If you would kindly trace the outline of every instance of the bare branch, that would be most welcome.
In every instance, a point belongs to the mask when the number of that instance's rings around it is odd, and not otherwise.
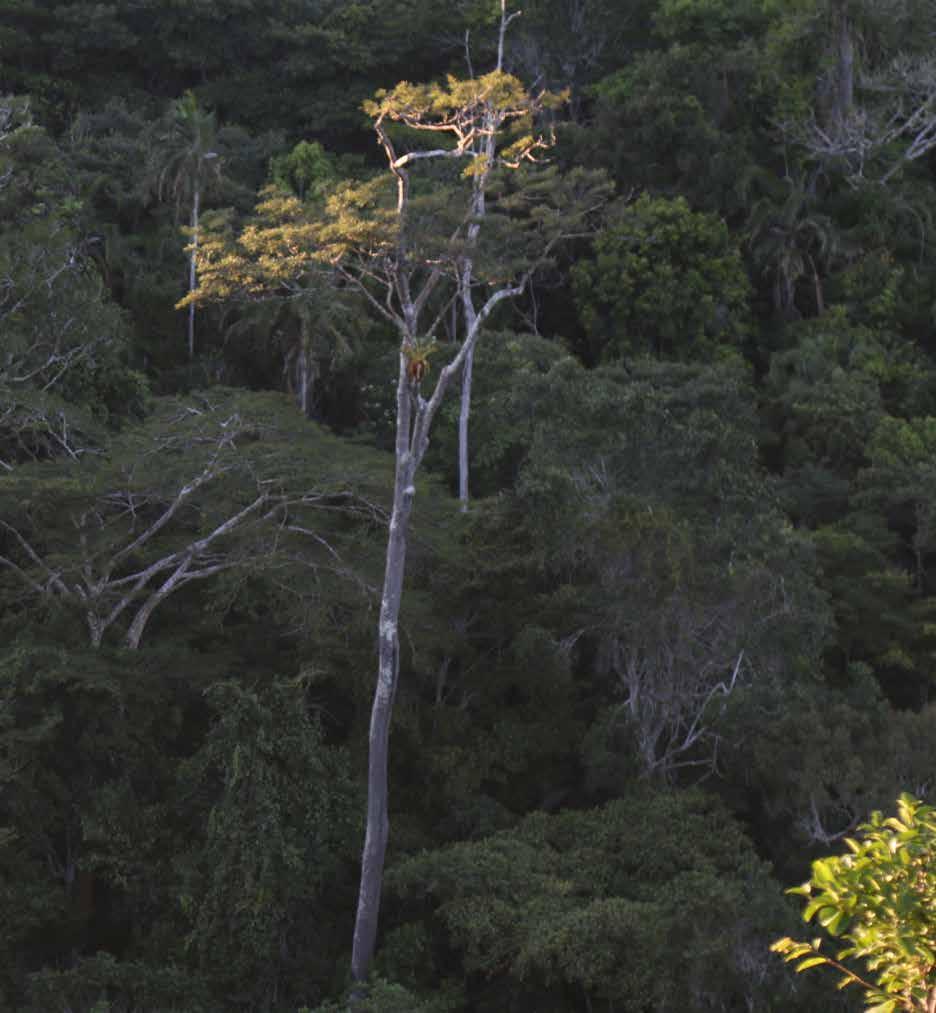
[[[351,268],[346,265],[339,263],[336,268],[343,278],[354,287],[381,316],[393,324],[395,328],[400,328],[403,324],[402,318],[392,310],[392,288],[387,282],[387,291],[386,300],[382,302],[374,297],[365,284],[364,278],[372,276],[369,272],[362,270],[359,276],[356,272],[357,267]]]
[[[802,817],[797,822],[797,827],[811,843],[819,843],[826,847],[840,840],[853,831],[859,820],[859,815],[853,812],[850,807],[841,807],[840,817],[844,817],[846,821],[841,829],[832,831],[826,828],[819,810],[814,794],[810,793],[810,811],[808,817]]]
[[[17,529],[0,518],[0,527],[10,533],[35,565],[44,571],[48,579],[44,592],[49,588],[53,588],[62,593],[67,593],[67,589],[59,574],[51,569],[41,558],[32,546],[26,540]],[[23,573],[16,567],[17,572]]]
[[[472,78],[475,76],[472,64],[470,45],[470,29],[465,29],[464,44],[466,63],[469,77]]]
[[[936,147],[936,61],[931,58],[913,59],[900,55],[886,67],[863,77],[859,83],[865,100],[828,126],[821,123],[814,114],[807,122],[787,122],[780,124],[781,130],[794,142],[805,148],[814,158],[827,163],[839,163],[846,167],[846,177],[852,186],[874,183],[885,184],[909,164],[921,158]]]
[[[445,158],[477,157],[477,153],[464,149],[461,139],[458,147],[451,149],[434,149],[413,151],[398,157],[391,163],[392,169],[401,169],[418,160]],[[444,128],[426,126],[420,129],[442,129]]]
[[[505,37],[507,29],[513,20],[520,16],[521,12],[517,11],[513,12],[508,16],[506,10],[506,0],[501,0],[501,16],[498,41],[497,70],[503,70]]]

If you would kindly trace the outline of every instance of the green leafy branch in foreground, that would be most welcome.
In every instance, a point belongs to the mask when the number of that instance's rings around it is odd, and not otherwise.
[[[814,919],[831,935],[848,943],[832,958],[820,953],[821,938],[802,943],[785,936],[770,947],[788,962],[797,961],[796,972],[825,964],[842,972],[839,988],[855,983],[864,986],[868,1013],[893,1013],[898,1010],[936,1012],[936,810],[904,792],[898,801],[898,816],[885,819],[881,812],[874,812],[869,822],[859,827],[860,840],[845,839],[851,853],[814,861],[810,881],[789,891],[809,899],[802,916],[806,922]],[[861,958],[877,976],[875,985],[840,963],[847,958]]]

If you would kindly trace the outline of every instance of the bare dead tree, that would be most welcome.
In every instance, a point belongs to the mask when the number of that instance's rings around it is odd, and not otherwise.
[[[809,812],[800,816],[796,822],[797,829],[803,838],[813,844],[820,844],[825,848],[837,842],[853,831],[864,814],[860,813],[852,806],[843,802],[834,806],[826,805],[822,813],[814,793],[809,794]],[[830,828],[830,821],[834,821],[835,829]]]
[[[574,122],[581,118],[584,94],[583,83],[593,76],[607,53],[616,51],[616,39],[609,35],[609,6],[605,0],[566,0],[548,11],[551,16],[547,21],[541,15],[535,27],[527,23],[514,36],[508,53],[511,63],[528,78],[555,89],[569,89],[568,113]],[[618,32],[626,32],[628,23],[634,18],[623,16],[619,4],[614,11]]]
[[[346,577],[355,576],[316,524],[315,513],[339,512],[369,524],[385,522],[381,509],[347,489],[289,491],[292,476],[260,475],[254,460],[241,449],[258,437],[258,423],[221,404],[183,404],[160,419],[156,436],[132,437],[130,462],[117,467],[103,465],[87,492],[67,493],[61,518],[74,532],[64,538],[39,529],[26,518],[0,517],[0,571],[6,570],[31,594],[70,603],[82,614],[91,646],[98,649],[111,629],[120,629],[124,647],[138,649],[154,612],[169,597],[190,584],[233,569],[299,562]],[[78,454],[69,470],[70,489],[82,472]]]
[[[694,608],[676,599],[665,606],[658,634],[647,644],[637,637],[628,641],[614,637],[605,644],[603,665],[616,675],[623,698],[618,714],[633,736],[643,776],[669,779],[681,768],[717,769],[719,737],[711,709],[716,700],[730,696],[746,679],[745,651],[737,648],[734,608],[729,602],[712,610]]]
[[[826,122],[814,115],[806,121],[786,122],[780,125],[783,134],[823,164],[841,167],[848,182],[854,187],[871,183],[886,184],[908,166],[923,157],[936,147],[936,60],[929,56],[919,57],[900,55],[882,68],[858,76],[856,90],[858,97],[836,103],[837,113]]]
[[[131,617],[123,638],[126,647],[137,650],[152,612],[171,594],[195,580],[204,579],[245,561],[244,554],[224,545],[236,531],[240,535],[248,524],[272,520],[282,513],[285,498],[272,492],[269,483],[258,482],[255,497],[209,529],[170,551],[155,549],[160,535],[179,519],[198,491],[223,477],[232,467],[223,452],[237,436],[238,427],[232,424],[218,437],[217,446],[201,470],[169,492],[145,491],[136,480],[95,497],[71,516],[77,550],[72,561],[66,564],[54,553],[53,560],[17,526],[0,518],[0,530],[6,533],[10,548],[0,558],[0,565],[16,576],[32,594],[54,597],[77,605],[83,613],[91,647],[100,647],[108,630],[124,615]]]
[[[620,702],[613,713],[613,727],[624,730],[632,743],[642,776],[670,781],[681,771],[694,770],[704,777],[719,773],[719,756],[725,746],[737,746],[737,741],[724,741],[724,711],[730,697],[759,678],[770,678],[777,666],[777,655],[770,645],[777,630],[794,619],[796,607],[781,578],[775,578],[764,566],[753,566],[728,577],[720,595],[705,594],[689,585],[662,590],[649,609],[635,606],[628,596],[623,607],[612,606],[603,630],[599,630],[599,670],[615,679]],[[603,583],[609,595],[626,596],[628,587],[646,567],[657,569],[652,554],[642,559],[640,550],[603,563]]]
[[[479,135],[472,143],[477,156],[481,159],[480,170],[473,178],[471,205],[472,221],[468,228],[464,254],[459,265],[458,282],[465,332],[469,333],[474,329],[477,314],[472,287],[474,264],[472,252],[476,246],[486,208],[486,192],[490,173],[495,164],[497,134],[508,114],[506,110],[497,110],[492,104],[482,113]],[[473,372],[473,349],[468,349],[462,370],[460,407],[458,429],[459,496],[463,510],[467,510],[469,493],[468,431],[470,415]],[[505,34],[510,21],[517,17],[519,12],[506,16],[505,0],[502,0],[502,12],[498,44],[496,69],[499,73],[503,68]]]

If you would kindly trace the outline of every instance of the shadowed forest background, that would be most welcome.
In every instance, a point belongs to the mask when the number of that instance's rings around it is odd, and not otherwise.
[[[932,0],[528,0],[506,36],[505,68],[532,89],[562,95],[539,110],[544,159],[495,180],[474,285],[482,294],[528,264],[527,239],[548,224],[558,186],[601,179],[601,201],[538,266],[523,294],[495,308],[474,353],[468,510],[459,509],[458,389],[441,406],[419,481],[410,535],[390,762],[390,838],[372,990],[362,1009],[416,1013],[797,1013],[859,1009],[860,998],[793,975],[768,944],[801,926],[785,889],[901,790],[931,799],[936,765],[936,70]],[[393,469],[399,335],[369,300],[308,249],[357,242],[380,209],[387,168],[364,105],[379,90],[486,74],[496,59],[496,0],[126,0],[6,0],[0,17],[0,1009],[40,1013],[344,1010],[365,816],[368,735]],[[462,165],[425,170],[414,185],[413,248],[431,264],[451,230]],[[456,307],[440,301],[433,345],[418,350],[431,382],[465,337]],[[426,139],[394,125],[400,149]]]

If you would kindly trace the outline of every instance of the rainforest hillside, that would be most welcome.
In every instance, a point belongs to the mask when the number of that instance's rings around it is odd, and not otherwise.
[[[797,1013],[861,1009],[861,988],[838,991],[821,969],[798,978],[769,947],[779,936],[815,934],[785,891],[902,791],[933,800],[936,751],[936,9],[931,0],[527,0],[190,0],[1,0],[0,46],[0,1009],[28,1013],[332,1013],[349,1008],[402,1013]]]

